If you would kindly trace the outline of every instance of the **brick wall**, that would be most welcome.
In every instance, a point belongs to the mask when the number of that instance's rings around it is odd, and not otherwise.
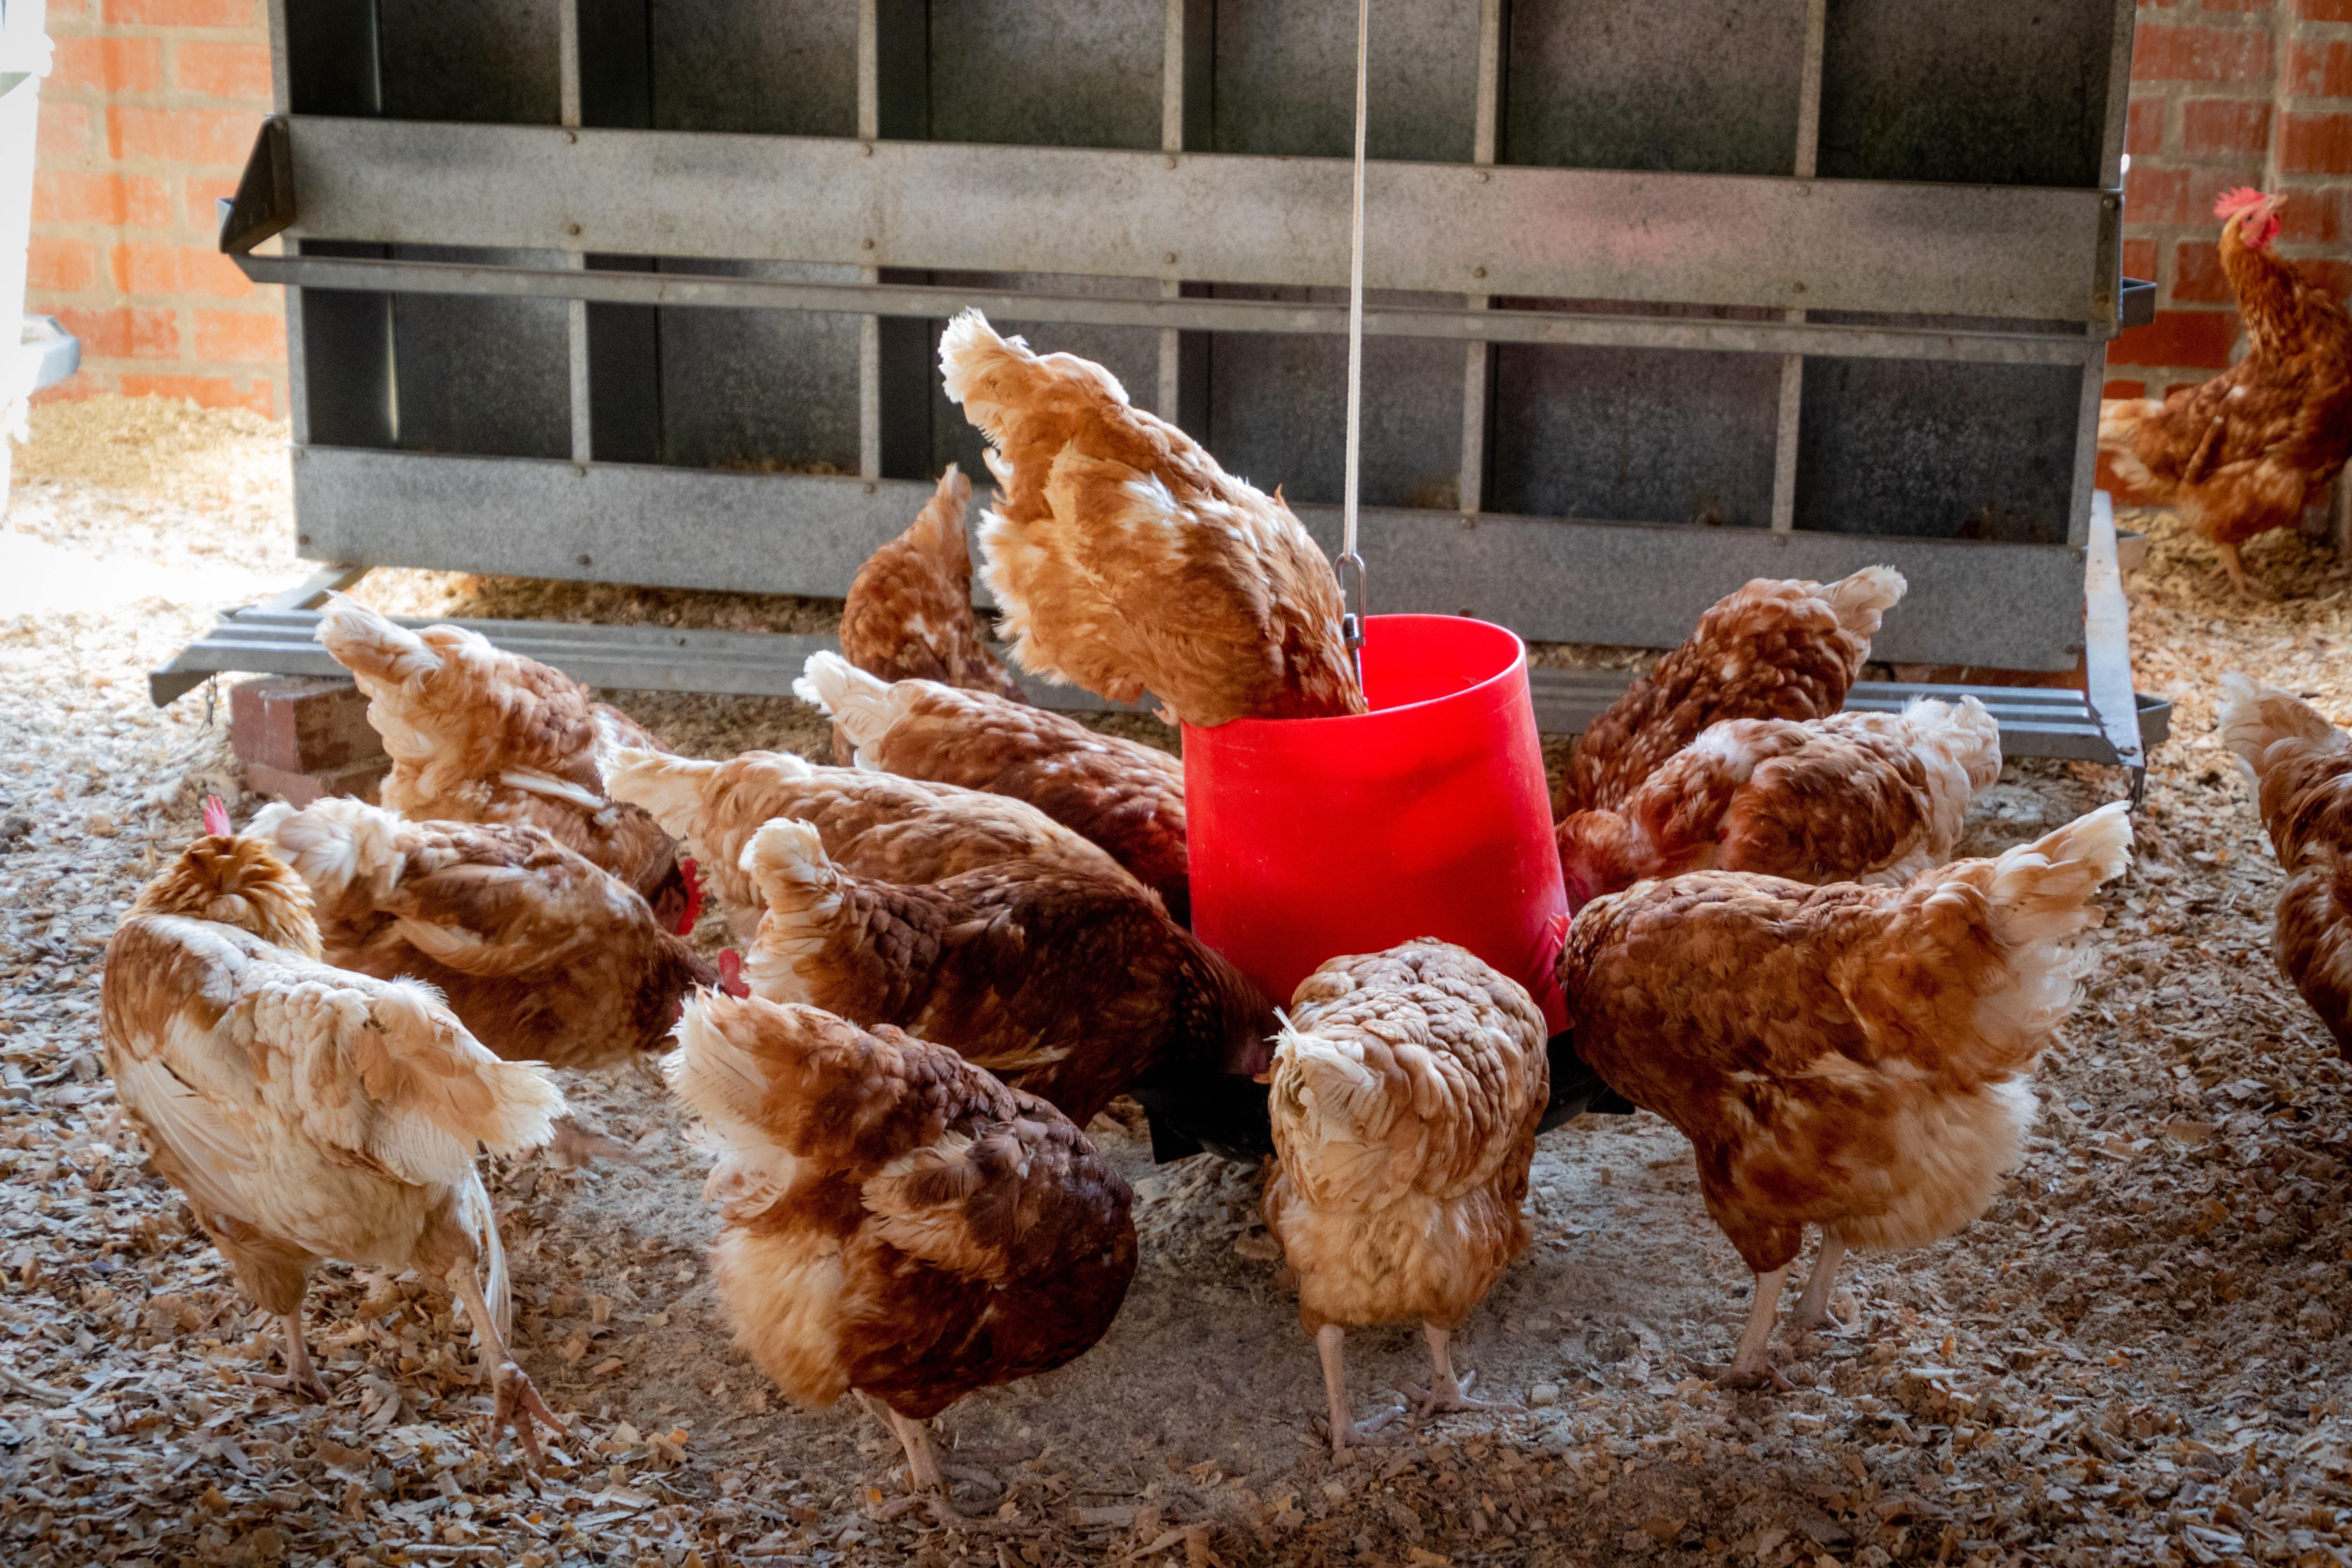
[[[2160,395],[2172,385],[2200,381],[2229,363],[2238,334],[2231,297],[2218,265],[2213,201],[2238,184],[2287,193],[2278,251],[2325,279],[2340,297],[2352,288],[2352,264],[2344,259],[2347,206],[2352,206],[2352,0],[2140,0],[2127,141],[2124,272],[2159,282],[2156,319],[2110,345],[2110,395]]]
[[[264,0],[49,0],[47,29],[57,47],[52,72],[44,83],[28,268],[27,310],[57,315],[82,342],[82,371],[45,396],[159,394],[282,416],[288,406],[280,290],[252,286],[215,248],[215,199],[232,193],[272,91]]]

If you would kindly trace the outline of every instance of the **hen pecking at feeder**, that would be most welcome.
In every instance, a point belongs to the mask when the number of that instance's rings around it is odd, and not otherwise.
[[[1001,606],[1015,659],[1032,672],[1129,702],[1152,693],[1177,720],[1203,727],[1240,718],[1303,719],[1363,712],[1366,705],[1341,628],[1342,600],[1329,563],[1286,504],[1226,472],[1179,427],[1132,406],[1122,385],[1098,364],[1065,353],[1036,355],[1021,338],[1001,338],[977,310],[967,310],[949,325],[940,346],[946,394],[991,440],[988,460],[1002,490],[980,527],[984,579]]]

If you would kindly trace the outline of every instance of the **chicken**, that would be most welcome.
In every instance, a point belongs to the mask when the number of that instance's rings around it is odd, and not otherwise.
[[[968,310],[948,325],[940,350],[946,395],[987,437],[1001,496],[980,527],[983,578],[1001,608],[1015,660],[1032,673],[1129,702],[1150,691],[1177,720],[1206,727],[1242,718],[1311,718],[1365,712],[1353,656],[1342,635],[1342,599],[1330,564],[1285,503],[1227,474],[1178,426],[1131,406],[1121,384],[1098,364],[1064,353],[1037,356],[1020,338],[1002,339],[979,311]]]
[[[411,978],[432,984],[475,1037],[505,1059],[595,1070],[666,1049],[685,995],[693,986],[715,984],[718,975],[626,886],[533,826],[423,822],[353,799],[331,797],[298,812],[282,804],[264,808],[250,826],[301,876],[314,895],[326,961],[379,979]]]
[[[1919,1246],[1953,1233],[1984,1211],[2014,1163],[2036,1105],[2029,1079],[2042,1048],[2065,1016],[2090,959],[2077,939],[2103,918],[2091,894],[2127,866],[2132,831],[2119,802],[1994,858],[1962,860],[1894,888],[1838,884],[1819,888],[1748,873],[1705,870],[1597,899],[1578,915],[1558,964],[1577,1054],[1625,1098],[1672,1121],[1692,1142],[1706,1206],[1757,1278],[1754,1307],[1727,1375],[1735,1384],[1778,1379],[1765,1360],[1777,1302],[1806,1225],[1821,1226],[1823,1242],[1799,1308],[1801,1326],[1825,1322],[1828,1292],[1846,1247],[1885,1251]]]
[[[1717,723],[1657,769],[1617,809],[1581,810],[1559,824],[1557,834],[1571,912],[1597,897],[1643,879],[1713,868],[1762,873],[1815,884],[1832,881],[1902,882],[1950,858],[1972,796],[1999,779],[2001,763],[1999,724],[1974,697],[1957,704],[1916,699],[1900,714],[1842,712],[1810,721],[1737,720]]]
[[[1907,585],[1899,572],[1878,565],[1825,585],[1809,581],[1755,579],[1705,612],[1691,637],[1666,653],[1578,738],[1564,782],[1562,812],[1618,807],[1654,771],[1714,723],[1733,719],[1811,720],[1838,712],[1866,658],[1885,611],[1898,602]]]
[[[2328,722],[2318,711],[2289,692],[2258,686],[2234,671],[2221,676],[2221,738],[2254,783],[2258,806],[2285,879],[2275,907],[2273,959],[2336,1038],[2341,1057],[2352,1060],[2352,805],[2347,802],[2347,779],[2352,779],[2352,738]]]
[[[1002,861],[1031,858],[1121,881],[1132,880],[1108,851],[1022,801],[1004,795],[861,769],[817,766],[790,753],[753,751],[721,763],[626,748],[618,752],[606,784],[614,798],[642,805],[705,865],[738,938],[750,940],[764,905],[740,863],[741,850],[760,826],[779,816],[808,820],[819,828],[829,858],[853,875],[904,883],[929,882]]]
[[[850,585],[841,617],[841,654],[858,668],[885,680],[919,679],[990,692],[1017,702],[1026,700],[1017,679],[976,634],[972,613],[972,570],[962,527],[971,492],[971,482],[951,463],[914,522],[867,558]]]
[[[300,1316],[309,1271],[323,1258],[423,1273],[448,1284],[467,1310],[496,1390],[494,1433],[512,1423],[534,1464],[540,1457],[530,1423],[562,1428],[509,1352],[510,1298],[507,1261],[472,1148],[514,1152],[544,1143],[564,1103],[543,1066],[501,1062],[477,1042],[425,984],[377,980],[323,964],[308,889],[261,839],[230,835],[225,806],[207,801],[205,836],[144,887],[107,946],[102,994],[104,1052],[121,1103],[139,1128],[159,1173],[178,1187],[251,1297],[283,1323],[289,1383],[321,1400],[328,1395],[308,1356]]]
[[[1328,1396],[1328,1436],[1336,1461],[1365,1438],[1351,1419],[1340,1353],[1345,1328],[1420,1321],[1434,1365],[1423,1412],[1498,1407],[1468,1398],[1450,1363],[1449,1336],[1530,1241],[1523,1210],[1537,1127],[1549,1094],[1544,1016],[1526,990],[1459,947],[1424,937],[1380,953],[1333,958],[1299,984],[1273,1058],[1270,1100],[1277,1169],[1265,1194],[1265,1219],[1298,1279],[1300,1326],[1317,1342]]]
[[[1137,742],[1098,733],[1063,715],[926,681],[887,683],[857,670],[835,655],[813,655],[793,692],[834,719],[856,742],[859,767],[1021,799],[1106,850],[1139,881],[1159,894],[1172,920],[1190,925],[1189,886],[1183,770],[1179,759]]]
[[[818,830],[807,822],[781,818],[759,828],[743,852],[743,864],[768,905],[744,970],[753,994],[777,1002],[812,1004],[867,1027],[887,1024],[953,1049],[1016,1088],[1054,1104],[1080,1125],[1138,1079],[1183,1079],[1223,1074],[1247,1079],[1264,1068],[1273,1005],[1249,979],[1171,921],[1140,888],[1049,864],[1013,860],[920,886],[852,878],[827,859]]]
[[[909,1488],[949,1517],[940,1466],[922,1424],[971,1391],[1050,1371],[1080,1356],[1105,1334],[1122,1301],[1138,1261],[1129,1189],[1066,1117],[945,1049],[886,1026],[868,1033],[818,1008],[698,994],[688,1005],[668,1069],[674,1088],[718,1135],[723,1152],[704,1190],[721,1205],[722,1225],[712,1259],[717,1289],[743,1350],[796,1402],[826,1406],[850,1389],[881,1403],[908,1458]]]
[[[675,845],[642,808],[609,800],[602,780],[616,748],[663,749],[656,739],[571,678],[536,661],[498,649],[477,633],[452,625],[409,631],[368,607],[337,594],[320,618],[317,637],[370,700],[369,716],[394,763],[381,788],[383,804],[419,820],[535,825],[639,892],[671,930],[690,933],[701,908],[697,869],[678,860]]]
[[[2247,353],[2233,366],[2203,384],[2174,387],[2164,399],[2115,399],[2102,402],[2097,439],[2126,500],[2170,507],[2215,546],[2229,584],[2252,592],[2237,546],[2265,531],[2298,524],[2307,508],[2324,502],[2352,447],[2352,321],[2326,284],[2305,274],[2273,250],[2284,197],[2241,187],[2221,197],[2213,211],[2224,220],[2219,244],[2221,266],[2234,293],[2247,340]]]

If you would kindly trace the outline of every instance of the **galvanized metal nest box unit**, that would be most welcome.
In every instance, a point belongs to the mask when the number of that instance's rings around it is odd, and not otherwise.
[[[1040,347],[1087,355],[1335,542],[1340,497],[1355,6],[1328,0],[271,0],[278,99],[221,237],[253,277],[287,284],[300,552],[344,568],[403,565],[679,587],[839,595],[868,551],[908,524],[947,461],[979,472],[979,437],[940,394],[934,351],[945,317],[970,303]],[[2011,750],[2139,762],[2110,523],[2093,496],[2094,437],[2105,347],[2136,294],[2119,276],[2120,170],[2134,0],[1989,0],[1923,13],[1906,0],[1374,0],[1370,63],[1364,547],[1376,611],[1470,612],[1538,639],[1667,646],[1717,597],[1754,575],[1829,577],[1885,561],[1911,580],[1875,650],[1885,660],[2060,670],[2090,650],[2092,692],[2001,693]],[[496,635],[604,684],[781,693],[812,639],[502,626]],[[218,668],[319,668],[297,594],[225,624],[157,679],[159,697]],[[1557,673],[1538,694],[1547,728],[1578,728],[1622,680]]]

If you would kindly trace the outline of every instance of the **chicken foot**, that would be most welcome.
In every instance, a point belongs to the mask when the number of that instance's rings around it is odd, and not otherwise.
[[[1433,1357],[1433,1381],[1428,1390],[1409,1384],[1402,1390],[1419,1403],[1415,1415],[1423,1420],[1445,1412],[1485,1410],[1512,1412],[1524,1408],[1511,1402],[1484,1401],[1469,1397],[1466,1391],[1477,1375],[1473,1370],[1457,1378],[1450,1360],[1450,1331],[1424,1323],[1424,1331]]]
[[[322,1404],[331,1403],[331,1395],[314,1368],[308,1352],[299,1307],[278,1317],[286,1338],[284,1356],[291,1386]]]
[[[2274,591],[2251,578],[2244,569],[2238,548],[2234,543],[2214,540],[2214,545],[2229,587],[2248,597],[2258,600],[2274,600],[2277,596]]]
[[[570,1436],[562,1422],[545,1403],[535,1385],[512,1357],[499,1331],[471,1265],[452,1271],[450,1281],[479,1331],[482,1360],[489,1368],[494,1393],[490,1441],[494,1446],[499,1435],[511,1425],[533,1470],[541,1468],[544,1461],[533,1430],[533,1423],[542,1424],[558,1436]]]
[[[1317,1331],[1316,1342],[1327,1390],[1328,1405],[1328,1430],[1335,1465],[1346,1463],[1348,1448],[1373,1446],[1375,1440],[1370,1435],[1402,1413],[1402,1407],[1389,1407],[1370,1416],[1360,1426],[1353,1421],[1349,1412],[1342,1357],[1344,1330],[1338,1324],[1325,1324]]]
[[[1794,1386],[1767,1362],[1767,1351],[1789,1265],[1784,1263],[1780,1268],[1756,1277],[1754,1302],[1748,1321],[1739,1338],[1730,1367],[1720,1381],[1727,1387],[1748,1388],[1769,1386],[1785,1393]]]
[[[1846,1326],[1828,1310],[1828,1295],[1847,1247],[1843,1238],[1835,1229],[1824,1226],[1817,1258],[1799,1303],[1794,1327],[1800,1332],[1824,1328],[1837,1330]]]
[[[861,1392],[860,1398],[873,1410],[884,1416],[907,1456],[909,1496],[886,1506],[878,1517],[891,1519],[917,1506],[924,1506],[938,1523],[967,1526],[979,1522],[957,1510],[948,1495],[945,1480],[953,1479],[1003,1492],[1003,1483],[989,1473],[971,1468],[940,1463],[925,1424],[905,1416],[880,1401]]]

